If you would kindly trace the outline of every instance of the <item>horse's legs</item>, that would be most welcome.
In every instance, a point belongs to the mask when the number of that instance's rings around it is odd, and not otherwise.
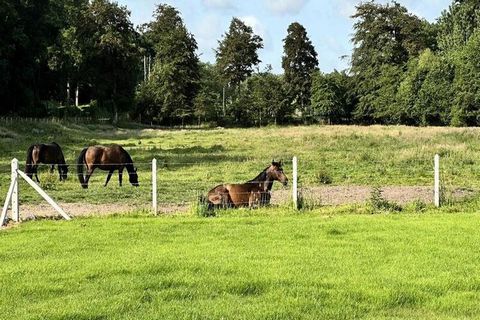
[[[51,175],[54,171],[54,165],[51,165],[50,169],[50,173]],[[59,171],[60,173],[60,170]]]
[[[124,167],[123,166],[118,169],[119,171],[119,184],[121,188],[122,185],[122,180]]]
[[[111,169],[108,174],[107,177],[104,187],[106,187],[114,171],[115,170]]]
[[[38,184],[40,182],[37,174],[38,166],[39,165],[34,165],[32,168],[32,170],[34,174],[37,181]]]
[[[92,175],[95,168],[94,166],[90,166],[92,167],[87,167],[87,171],[85,179],[85,184],[88,188],[88,183],[91,176]]]

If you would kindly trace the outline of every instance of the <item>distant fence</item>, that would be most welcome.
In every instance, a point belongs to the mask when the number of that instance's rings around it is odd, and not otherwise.
[[[96,170],[90,181],[88,190],[83,190],[77,178],[77,164],[69,163],[70,170],[67,182],[59,182],[57,172],[54,176],[48,175],[49,164],[41,164],[39,187],[53,199],[58,201],[60,207],[64,205],[74,209],[87,206],[85,210],[119,212],[126,208],[150,210],[154,212],[173,212],[179,209],[183,210],[190,206],[209,190],[217,185],[225,183],[244,183],[260,172],[266,166],[257,160],[223,160],[232,164],[218,167],[218,158],[211,155],[207,160],[193,158],[189,161],[173,161],[169,159],[161,158],[150,161],[142,160],[133,164],[138,168],[140,186],[136,188],[129,185],[128,174],[124,171],[123,187],[119,189],[116,172],[110,181],[108,187],[104,187],[107,171]],[[326,183],[321,186],[304,183],[303,177],[312,176],[309,161],[295,158],[284,163],[285,171],[290,181],[289,190],[283,189],[279,183],[275,183],[272,195],[272,204],[291,204],[297,209],[307,197],[312,197],[315,205],[352,203],[352,199],[359,202],[366,201],[375,183],[367,185],[329,185],[328,177],[316,177]],[[396,193],[396,199],[405,202],[419,200],[433,204],[438,207],[447,201],[474,194],[479,190],[465,187],[466,183],[458,186],[455,172],[452,168],[460,160],[436,155],[429,162],[412,169],[416,175],[422,169],[421,176],[427,178],[429,182],[420,186],[390,186],[386,184],[382,188],[387,194]],[[12,161],[11,168],[5,164],[0,165],[0,189],[3,195],[15,179],[18,199],[32,211],[39,202],[38,196],[28,185],[14,177],[14,172],[19,169]],[[14,207],[13,200],[7,197],[6,206]],[[475,185],[475,180],[472,175],[471,186]],[[384,175],[386,171],[379,170],[379,175]],[[407,172],[405,168],[401,168],[403,174]],[[14,220],[20,215],[13,214]]]

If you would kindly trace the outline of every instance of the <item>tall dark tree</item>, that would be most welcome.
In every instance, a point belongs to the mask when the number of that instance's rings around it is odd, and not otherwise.
[[[312,80],[311,77],[312,72],[316,70],[318,66],[317,54],[312,43],[308,37],[306,29],[300,24],[295,22],[288,27],[286,38],[284,40],[284,54],[282,58],[282,66],[284,70],[285,81],[289,103],[295,109],[301,112],[303,120],[306,121],[313,115],[310,107],[311,87]]]
[[[154,50],[154,68],[149,80],[144,84],[139,105],[142,113],[148,118],[144,120],[153,120],[164,123],[173,123],[193,119],[194,109],[194,99],[197,93],[200,74],[199,60],[196,54],[197,44],[193,36],[187,29],[179,13],[174,7],[163,4],[157,7],[155,14],[155,20],[147,25],[144,35],[145,40]]]
[[[355,114],[358,121],[367,122],[384,122],[388,116],[387,104],[392,104],[391,97],[397,93],[399,81],[394,78],[401,75],[409,59],[416,57],[426,48],[430,45],[435,46],[432,42],[431,29],[428,23],[409,13],[406,8],[395,2],[384,5],[371,2],[359,4],[356,12],[352,17],[357,20],[354,25],[355,32],[353,37],[354,49],[352,55],[352,71],[356,78],[359,101]]]
[[[219,46],[216,52],[216,63],[225,84],[229,84],[235,87],[250,76],[254,72],[254,67],[260,63],[257,51],[263,47],[263,41],[261,37],[254,34],[252,28],[237,18],[233,18],[228,31],[219,42]]]
[[[111,112],[113,123],[117,123],[119,111],[130,111],[133,103],[137,74],[137,63],[139,59],[138,36],[130,20],[130,13],[126,7],[119,6],[117,3],[106,0],[93,0],[84,14],[81,28],[78,32],[79,36],[79,41],[83,42],[81,53],[88,67],[86,71],[95,90],[95,95],[100,105]]]
[[[53,41],[58,31],[50,18],[51,10],[50,1],[46,0],[33,1],[1,0],[0,5],[0,98],[2,104],[1,113],[9,113],[35,115],[40,115],[43,111],[39,108],[42,99],[40,89],[43,80],[42,72],[46,65],[47,57],[47,48]]]

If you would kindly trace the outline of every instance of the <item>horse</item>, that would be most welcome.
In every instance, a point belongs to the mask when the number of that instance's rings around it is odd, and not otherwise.
[[[37,182],[40,182],[37,173],[39,163],[42,163],[50,165],[50,173],[53,173],[56,164],[58,168],[59,176],[60,181],[64,181],[67,179],[68,169],[68,165],[66,165],[65,159],[61,148],[55,141],[50,144],[36,144],[32,145],[28,148],[26,161],[25,172],[30,179],[32,179],[34,174]]]
[[[82,150],[77,160],[77,168],[78,178],[82,187],[87,190],[89,180],[95,169],[98,168],[102,170],[109,171],[107,177],[104,187],[106,187],[114,171],[118,169],[119,175],[119,185],[122,186],[122,181],[123,171],[126,167],[129,177],[129,182],[134,186],[139,186],[138,179],[137,170],[134,166],[132,159],[128,152],[118,145],[112,145],[108,147],[102,146],[93,146],[85,148]],[[85,177],[83,171],[83,170],[85,165],[87,169]]]
[[[271,191],[274,181],[280,181],[285,187],[288,183],[288,179],[284,173],[281,162],[272,161],[272,163],[253,179],[241,184],[222,184],[215,187],[208,192],[206,199],[206,201],[210,210],[216,208],[232,208],[247,207],[251,208],[269,205],[271,197]]]

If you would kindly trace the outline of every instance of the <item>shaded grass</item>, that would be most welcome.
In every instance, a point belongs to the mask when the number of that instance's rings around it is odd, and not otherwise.
[[[480,317],[480,273],[478,269],[480,235],[478,231],[478,213],[459,214],[416,214],[331,216],[328,208],[295,215],[287,209],[271,209],[219,212],[220,217],[207,219],[190,216],[150,217],[140,214],[134,218],[126,216],[80,219],[71,222],[55,221],[29,222],[0,234],[0,258],[2,265],[0,272],[0,308],[5,319],[180,319],[184,318],[275,319],[417,318],[446,319]]]

